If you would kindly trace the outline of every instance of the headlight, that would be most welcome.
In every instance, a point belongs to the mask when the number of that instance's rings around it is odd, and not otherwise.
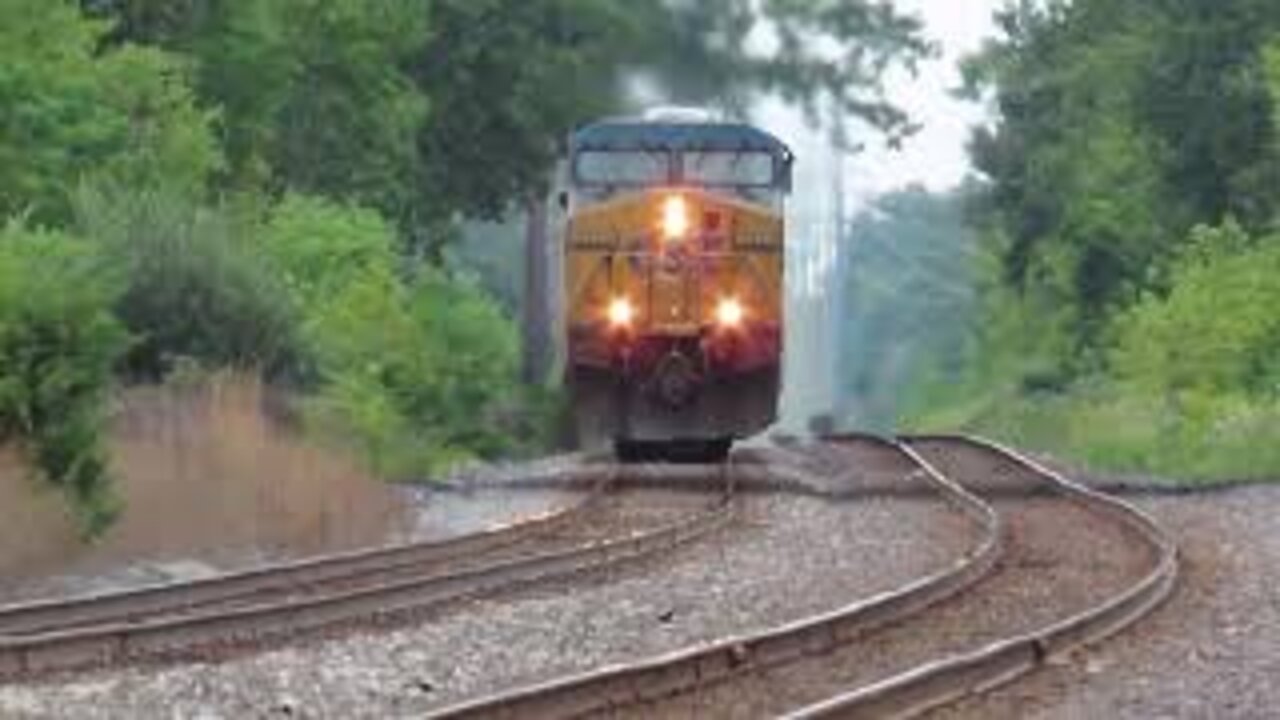
[[[732,298],[728,298],[720,301],[716,309],[716,319],[719,325],[724,328],[735,328],[741,325],[745,316],[745,310],[743,306],[737,299]]]
[[[689,212],[685,198],[679,195],[672,195],[665,199],[662,208],[662,228],[664,239],[669,242],[677,242],[683,240],[690,230]]]
[[[628,299],[624,298],[615,298],[610,303],[607,310],[607,316],[610,325],[616,328],[627,327],[632,323],[635,313],[634,307]]]

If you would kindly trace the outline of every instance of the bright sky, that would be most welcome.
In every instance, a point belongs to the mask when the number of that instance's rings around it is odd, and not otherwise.
[[[928,35],[942,46],[942,56],[922,67],[918,77],[912,78],[904,73],[890,80],[890,96],[924,126],[921,132],[909,140],[900,153],[870,147],[864,158],[855,159],[855,167],[874,169],[874,176],[850,179],[859,194],[882,191],[918,181],[933,189],[943,189],[953,186],[963,178],[969,167],[965,146],[971,127],[983,119],[983,108],[955,99],[949,92],[961,83],[957,63],[960,58],[981,48],[984,39],[994,32],[992,14],[1004,4],[1004,0],[894,0],[902,10],[919,14],[925,19]]]
[[[950,91],[961,84],[957,60],[981,48],[983,40],[994,32],[992,14],[1005,4],[1005,0],[894,0],[903,11],[920,15],[925,20],[927,36],[940,45],[941,56],[921,66],[916,77],[904,72],[894,73],[887,81],[889,97],[925,127],[899,150],[889,150],[877,141],[866,142],[866,150],[852,160],[846,176],[847,190],[860,200],[916,182],[938,191],[956,185],[970,169],[965,146],[971,127],[983,119],[983,108],[954,98]],[[830,177],[825,141],[805,125],[795,112],[773,103],[759,115],[764,124],[792,143],[802,169],[808,165],[808,178]]]

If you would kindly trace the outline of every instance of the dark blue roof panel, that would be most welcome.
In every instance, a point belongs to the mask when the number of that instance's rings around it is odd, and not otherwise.
[[[587,126],[572,134],[571,143],[572,151],[594,150],[617,151],[621,150],[726,151],[760,151],[782,156],[790,155],[790,151],[784,143],[772,135],[752,126],[739,123],[677,123],[624,120],[620,121],[604,121]]]

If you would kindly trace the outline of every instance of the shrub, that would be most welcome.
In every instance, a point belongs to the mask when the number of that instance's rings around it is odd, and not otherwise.
[[[1062,453],[1099,469],[1151,473],[1201,480],[1275,477],[1280,471],[1280,316],[1274,312],[1280,303],[1280,237],[1252,238],[1233,222],[1218,228],[1198,228],[1169,270],[1167,293],[1149,293],[1119,317],[1111,331],[1110,373],[1079,380],[1066,389],[1047,393],[989,392],[976,401],[928,417],[932,426],[958,424],[1028,447]]]
[[[327,383],[319,403],[330,423],[346,424],[383,473],[405,477],[432,473],[462,459],[493,456],[513,447],[501,418],[502,408],[516,398],[516,342],[514,326],[499,313],[491,301],[476,290],[429,270],[407,285],[385,271],[370,270],[318,308],[309,325]]]
[[[256,225],[219,208],[205,210],[175,194],[147,191],[124,193],[87,189],[81,192],[77,202],[82,233],[100,244],[125,289],[117,301],[117,313],[137,340],[123,362],[126,375],[134,380],[160,380],[180,358],[189,358],[209,367],[256,367],[276,376],[296,371],[301,362],[300,335],[295,308],[282,283],[264,264],[250,242]]]
[[[1199,228],[1193,232],[1192,240],[1174,266],[1168,296],[1148,295],[1120,320],[1117,327],[1117,349],[1113,355],[1119,375],[1144,389],[1170,395],[1190,390],[1224,393],[1276,394],[1280,380],[1280,315],[1274,311],[1280,304],[1280,237],[1268,237],[1255,241],[1232,222],[1221,228]]]
[[[291,194],[272,210],[257,242],[258,249],[272,265],[299,306],[305,309],[314,309],[367,273],[390,273],[396,264],[394,229],[375,211],[336,203],[313,197]]]
[[[413,477],[433,473],[457,461],[506,453],[520,446],[514,435],[538,444],[541,438],[531,429],[552,404],[519,391],[516,381],[517,352],[515,327],[490,298],[476,288],[433,268],[420,268],[411,276],[398,272],[395,230],[374,211],[294,194],[274,209],[261,234],[261,251],[276,275],[282,277],[292,300],[302,313],[306,345],[323,385],[310,414],[328,433],[349,438],[383,475]]]
[[[101,271],[100,259],[90,245],[61,234],[32,231],[12,222],[0,232],[0,439],[16,439],[32,458],[41,472],[69,496],[83,532],[88,536],[100,535],[116,516],[119,506],[112,493],[102,441],[103,403],[114,363],[126,347],[127,334],[109,312],[117,292]]]
[[[474,287],[449,278],[436,271],[423,271],[415,282],[410,297],[410,313],[434,352],[428,358],[436,382],[423,384],[420,392],[412,395],[410,412],[414,417],[432,418],[449,429],[449,441],[485,455],[496,454],[506,448],[506,437],[496,425],[495,410],[503,401],[514,402],[518,356],[518,344],[514,326],[498,309],[494,302]]]

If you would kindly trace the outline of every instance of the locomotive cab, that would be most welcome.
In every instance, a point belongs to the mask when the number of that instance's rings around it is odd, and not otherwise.
[[[657,454],[676,459],[721,459],[735,440],[761,431],[776,419],[783,325],[784,199],[790,188],[792,155],[782,142],[753,126],[682,116],[599,122],[576,132],[570,141],[568,211],[565,239],[566,376],[580,441],[586,446],[612,441],[623,458]]]

